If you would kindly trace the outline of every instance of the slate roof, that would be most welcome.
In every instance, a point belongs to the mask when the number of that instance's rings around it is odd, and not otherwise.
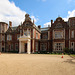
[[[49,27],[44,27],[46,28],[41,28],[41,31],[48,31]]]
[[[14,27],[11,27],[12,30],[16,30],[18,26]]]

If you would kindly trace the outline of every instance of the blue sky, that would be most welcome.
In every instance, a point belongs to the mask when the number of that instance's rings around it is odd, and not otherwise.
[[[10,2],[9,3],[12,5],[14,4],[15,8],[14,7],[12,11],[16,11],[13,13],[17,13],[17,10],[14,10],[16,7],[20,9],[20,11],[24,12],[22,13],[27,13],[31,16],[32,20],[34,17],[35,21],[36,26],[37,25],[41,25],[43,27],[48,26],[46,25],[50,24],[50,20],[53,19],[54,20],[59,16],[63,18],[65,19],[63,20],[66,20],[70,17],[72,16],[72,18],[75,14],[75,1],[73,0],[5,0]],[[12,24],[17,24],[19,23],[14,23]],[[18,13],[20,14],[19,11]],[[11,17],[10,19],[12,20]],[[14,22],[14,20],[12,21]],[[12,25],[14,26],[16,25]]]

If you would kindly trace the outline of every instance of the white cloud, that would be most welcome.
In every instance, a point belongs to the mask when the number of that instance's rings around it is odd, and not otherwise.
[[[68,21],[68,18],[71,17],[75,17],[75,10],[71,11],[68,11],[68,13],[67,17],[63,18],[65,21]]]
[[[70,17],[75,17],[75,10],[71,11],[68,11],[68,13],[67,17],[63,18],[65,22],[66,20],[67,22]],[[49,24],[51,27],[51,22],[48,22],[44,24],[44,27],[48,27]]]
[[[9,21],[12,21],[13,26],[19,25],[20,23],[24,21],[26,12],[22,10],[18,7],[16,6],[14,2],[10,2],[9,0],[0,0],[0,21],[1,21],[9,23]],[[36,21],[37,21],[35,17],[33,16],[35,20]]]
[[[25,17],[26,12],[21,10],[19,7],[15,7],[17,6],[13,3],[15,2],[11,2],[8,0],[0,0],[0,21],[4,21],[8,23],[10,21],[14,22],[13,23],[13,26],[19,25],[21,22],[22,21],[24,20],[24,15]]]
[[[31,16],[32,22],[34,20],[35,23],[40,19],[36,18],[34,17],[36,16]]]
[[[44,24],[44,28],[45,27],[51,26],[51,22],[48,22]]]

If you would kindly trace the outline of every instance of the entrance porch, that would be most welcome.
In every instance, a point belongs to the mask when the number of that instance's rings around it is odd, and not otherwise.
[[[19,40],[19,53],[26,53],[30,54],[31,52],[31,41],[30,36],[26,36],[24,35],[20,37]]]

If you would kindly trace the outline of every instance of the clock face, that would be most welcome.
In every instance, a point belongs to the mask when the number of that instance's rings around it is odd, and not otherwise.
[[[60,19],[57,20],[60,21]]]

